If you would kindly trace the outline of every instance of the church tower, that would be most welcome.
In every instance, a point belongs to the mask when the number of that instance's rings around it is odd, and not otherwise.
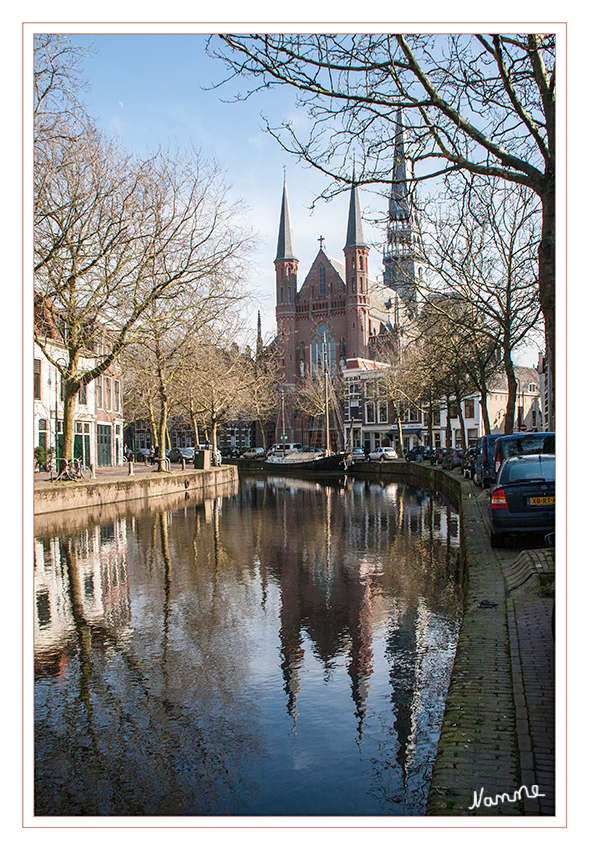
[[[370,297],[368,283],[368,258],[369,248],[364,238],[359,193],[356,183],[356,175],[354,171],[349,210],[346,243],[344,248],[345,264],[347,336],[346,354],[347,358],[367,357],[368,353]]]
[[[274,262],[276,275],[276,313],[277,335],[282,361],[282,381],[286,384],[294,384],[296,373],[296,360],[295,353],[296,345],[295,322],[297,287],[298,260],[295,254],[287,191],[285,180],[283,187],[282,201],[276,258]]]
[[[402,305],[411,317],[417,308],[417,283],[425,277],[425,265],[415,206],[408,185],[412,178],[410,165],[407,161],[405,149],[405,133],[402,111],[399,107],[397,114],[393,173],[390,197],[387,233],[387,246],[383,255],[384,275],[384,284],[397,294]]]

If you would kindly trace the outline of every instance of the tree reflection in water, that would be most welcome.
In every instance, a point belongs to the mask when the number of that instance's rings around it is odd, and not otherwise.
[[[236,495],[195,504],[188,498],[181,507],[119,517],[106,526],[92,525],[69,537],[45,535],[36,541],[36,753],[35,808],[37,815],[418,815],[423,812],[458,630],[460,597],[457,513],[439,495],[399,485],[343,479],[327,483],[271,477],[244,479]]]

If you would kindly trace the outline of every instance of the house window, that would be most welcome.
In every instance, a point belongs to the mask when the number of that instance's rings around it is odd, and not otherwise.
[[[112,408],[112,380],[109,378],[105,378],[105,409],[110,411]]]
[[[120,382],[115,380],[114,383],[114,409],[116,412],[120,412]]]
[[[103,381],[102,377],[96,378],[96,407],[102,410],[103,406]]]
[[[388,423],[388,406],[387,402],[379,402],[378,409],[379,423]]]
[[[41,363],[40,359],[34,359],[34,399],[39,400],[41,399]]]
[[[529,392],[533,393],[537,392],[538,389],[536,384],[534,383],[530,383],[528,387]]]
[[[86,384],[81,384],[78,394],[78,401],[80,405],[87,405],[87,388]]]
[[[47,447],[47,420],[43,419],[39,419],[38,424],[38,445],[46,449]]]
[[[371,401],[365,403],[365,422],[368,424],[375,424],[375,403]]]
[[[470,398],[465,400],[464,405],[465,414],[465,418],[470,419],[474,418],[474,399]]]

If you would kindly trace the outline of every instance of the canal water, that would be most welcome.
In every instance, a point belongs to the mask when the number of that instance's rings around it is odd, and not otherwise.
[[[458,513],[441,495],[401,484],[345,478],[324,483],[286,478],[244,478],[231,494],[196,505],[187,494],[184,501],[84,525],[67,534],[46,526],[35,531],[35,811],[36,815],[299,816],[423,815],[460,623]]]

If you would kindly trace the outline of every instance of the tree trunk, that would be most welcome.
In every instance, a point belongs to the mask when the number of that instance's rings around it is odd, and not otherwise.
[[[458,389],[455,393],[456,402],[460,427],[462,442],[462,449],[465,453],[468,447],[467,442],[466,432],[463,413],[461,404],[462,400]]]
[[[480,404],[481,412],[483,420],[483,424],[484,434],[488,436],[491,432],[491,427],[489,414],[488,409],[488,391],[485,385],[480,391]]]
[[[399,455],[401,459],[405,459],[405,456],[403,440],[402,419],[400,414],[399,407],[394,403],[394,408],[396,420],[398,429],[399,451]]]
[[[547,187],[541,196],[543,213],[542,220],[542,233],[538,253],[539,266],[538,271],[538,279],[539,297],[545,324],[546,341],[551,357],[552,391],[552,409],[553,415],[555,410],[556,360],[555,327],[555,281],[556,273],[555,250],[555,198],[554,177],[547,181]]]
[[[452,437],[451,414],[451,404],[449,395],[446,395],[446,409],[447,413],[446,420],[446,448],[452,448]]]
[[[504,362],[507,380],[508,390],[508,396],[505,416],[504,435],[511,435],[513,431],[514,418],[517,392],[517,384],[513,362],[510,355],[506,354],[504,358]]]
[[[68,460],[73,459],[74,455],[75,414],[76,399],[78,390],[77,386],[70,383],[66,380],[64,384],[63,419],[62,452],[62,457]]]

